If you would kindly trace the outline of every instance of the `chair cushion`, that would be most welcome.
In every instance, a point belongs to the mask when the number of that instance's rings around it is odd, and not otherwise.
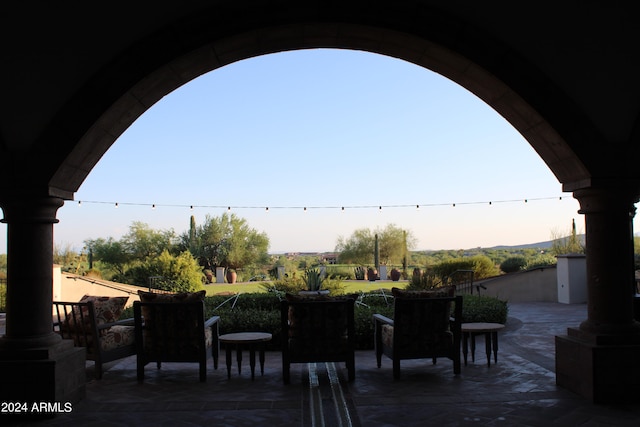
[[[115,325],[101,331],[99,344],[102,351],[113,350],[122,347],[134,345],[135,341],[135,326]],[[76,347],[86,347],[88,355],[93,355],[94,351],[93,347],[94,343],[93,334],[77,334],[72,336],[72,338]]]
[[[453,345],[453,333],[447,330],[437,334],[433,334],[419,337],[415,335],[411,334],[404,335],[397,337],[400,341],[398,345],[402,353],[406,355],[434,354],[438,353],[449,352]],[[392,349],[394,345],[394,325],[383,324],[381,329],[383,346]]]
[[[85,295],[81,298],[80,302],[84,303],[89,302],[93,302],[96,322],[97,325],[114,322],[118,320],[120,315],[124,309],[129,297],[119,297],[99,296]],[[84,330],[85,333],[91,333],[90,317],[88,311],[88,307],[82,307],[82,311],[76,311],[68,313],[62,325],[62,327],[69,331],[75,331],[77,326],[81,325],[80,331]],[[106,334],[106,330],[102,330],[100,334]]]
[[[108,329],[107,333],[102,337],[100,343],[102,350],[110,350],[135,344],[135,326],[115,325]]]
[[[129,298],[128,296],[119,297],[121,296],[100,296],[84,295],[79,302],[86,302],[93,301],[95,313],[96,323],[99,324],[109,323],[117,321],[125,306]]]

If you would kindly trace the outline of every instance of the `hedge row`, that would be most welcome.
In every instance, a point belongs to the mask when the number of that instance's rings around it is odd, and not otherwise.
[[[279,350],[281,339],[280,310],[280,295],[273,293],[249,293],[236,296],[219,296],[205,297],[205,319],[214,315],[220,316],[220,334],[248,331],[262,331],[272,333],[273,337],[267,348],[271,350]],[[373,293],[364,294],[356,305],[354,310],[356,338],[356,349],[362,350],[373,349],[374,343],[374,325],[372,319],[374,312],[393,318],[393,298]],[[505,323],[507,319],[508,308],[506,303],[495,298],[471,295],[464,295],[463,300],[463,322],[488,322]],[[122,317],[129,316],[128,310]]]

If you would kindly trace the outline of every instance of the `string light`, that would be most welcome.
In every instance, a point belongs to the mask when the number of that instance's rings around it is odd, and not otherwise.
[[[474,201],[466,202],[429,203],[411,204],[384,205],[320,206],[273,206],[269,207],[251,206],[208,205],[184,204],[151,204],[151,209],[156,209],[156,207],[178,207],[193,210],[197,208],[214,209],[225,209],[230,212],[233,209],[264,209],[267,213],[272,209],[302,209],[304,213],[312,209],[339,209],[342,213],[347,209],[377,209],[380,213],[385,208],[412,208],[419,210],[424,207],[429,207],[448,206],[455,207],[459,205],[476,205],[485,204],[492,205],[498,203],[528,203],[529,201],[554,200],[562,201],[563,197],[554,196],[552,197],[526,198],[503,200]],[[117,208],[121,205],[136,206],[149,206],[149,203],[95,201],[85,200],[79,200],[76,204],[80,207],[84,204],[110,204]]]

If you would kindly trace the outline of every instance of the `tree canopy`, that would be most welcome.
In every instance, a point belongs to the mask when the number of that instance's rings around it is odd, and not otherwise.
[[[346,239],[341,236],[338,239],[335,250],[340,253],[339,258],[339,263],[352,264],[373,264],[375,252],[375,237],[378,236],[379,259],[381,264],[397,264],[401,263],[407,254],[404,252],[413,249],[416,243],[416,239],[410,230],[405,230],[393,224],[389,224],[383,229],[379,228],[375,230],[364,228],[355,230],[350,237]]]
[[[217,267],[238,268],[259,263],[266,263],[269,259],[268,252],[269,240],[266,234],[257,231],[249,226],[246,220],[235,215],[225,213],[218,217],[214,217],[207,215],[203,224],[198,226],[195,225],[195,218],[191,218],[189,231],[181,236],[181,244],[183,248],[188,249],[204,268],[213,269]]]

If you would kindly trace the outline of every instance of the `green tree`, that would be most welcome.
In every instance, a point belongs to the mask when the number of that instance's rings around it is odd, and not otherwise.
[[[174,243],[175,235],[174,230],[154,230],[148,224],[141,222],[134,222],[130,225],[128,233],[119,240],[110,237],[106,239],[102,238],[85,240],[85,245],[92,253],[93,259],[100,261],[108,268],[112,269],[116,274],[111,279],[125,281],[130,275],[128,270],[145,262],[150,258],[157,257],[164,251],[175,251]]]
[[[108,267],[116,271],[116,276],[121,279],[124,277],[127,265],[134,259],[130,254],[126,252],[125,248],[122,242],[114,240],[111,236],[107,239],[102,238],[85,240],[84,245],[92,251],[93,258],[100,261]]]
[[[172,249],[173,242],[176,236],[173,230],[154,230],[147,224],[142,222],[136,221],[129,228],[129,232],[122,237],[121,242],[125,250],[133,259],[142,261],[150,257],[159,256],[163,251]]]
[[[339,263],[348,264],[370,264],[374,261],[375,241],[375,235],[378,235],[379,252],[380,262],[387,265],[394,264],[401,264],[405,253],[405,233],[406,235],[406,247],[408,251],[416,245],[416,240],[411,231],[404,230],[392,224],[388,224],[384,229],[377,229],[374,231],[365,228],[356,230],[347,240],[341,236],[338,239],[335,250],[340,253],[338,260]]]
[[[5,254],[0,254],[0,278],[6,278],[7,266],[7,255]]]
[[[415,247],[416,239],[410,231],[401,229],[393,224],[388,224],[384,229],[376,231],[379,237],[379,251],[381,263],[389,265],[394,264],[401,264],[404,256],[405,256],[405,235],[406,237],[406,250],[409,250]]]
[[[53,263],[63,266],[63,269],[68,268],[77,261],[78,256],[77,252],[75,252],[70,244],[67,244],[63,246],[56,244],[53,251]]]
[[[181,236],[182,247],[188,249],[193,244],[192,254],[204,268],[213,269],[220,267],[232,268],[236,269],[256,264],[269,262],[268,248],[269,240],[266,234],[258,232],[247,224],[246,220],[235,215],[226,213],[218,217],[206,216],[204,224],[196,227],[194,233],[186,233]]]
[[[375,234],[369,229],[364,228],[355,230],[349,238],[345,239],[339,235],[335,250],[339,253],[338,262],[342,264],[363,264],[365,265],[373,263],[374,259]]]
[[[176,256],[165,249],[160,255],[148,258],[143,262],[131,269],[128,274],[132,279],[133,283],[142,286],[148,285],[148,278],[155,276],[161,278],[153,284],[157,288],[174,292],[192,292],[202,289],[202,269],[190,252],[185,251]]]

